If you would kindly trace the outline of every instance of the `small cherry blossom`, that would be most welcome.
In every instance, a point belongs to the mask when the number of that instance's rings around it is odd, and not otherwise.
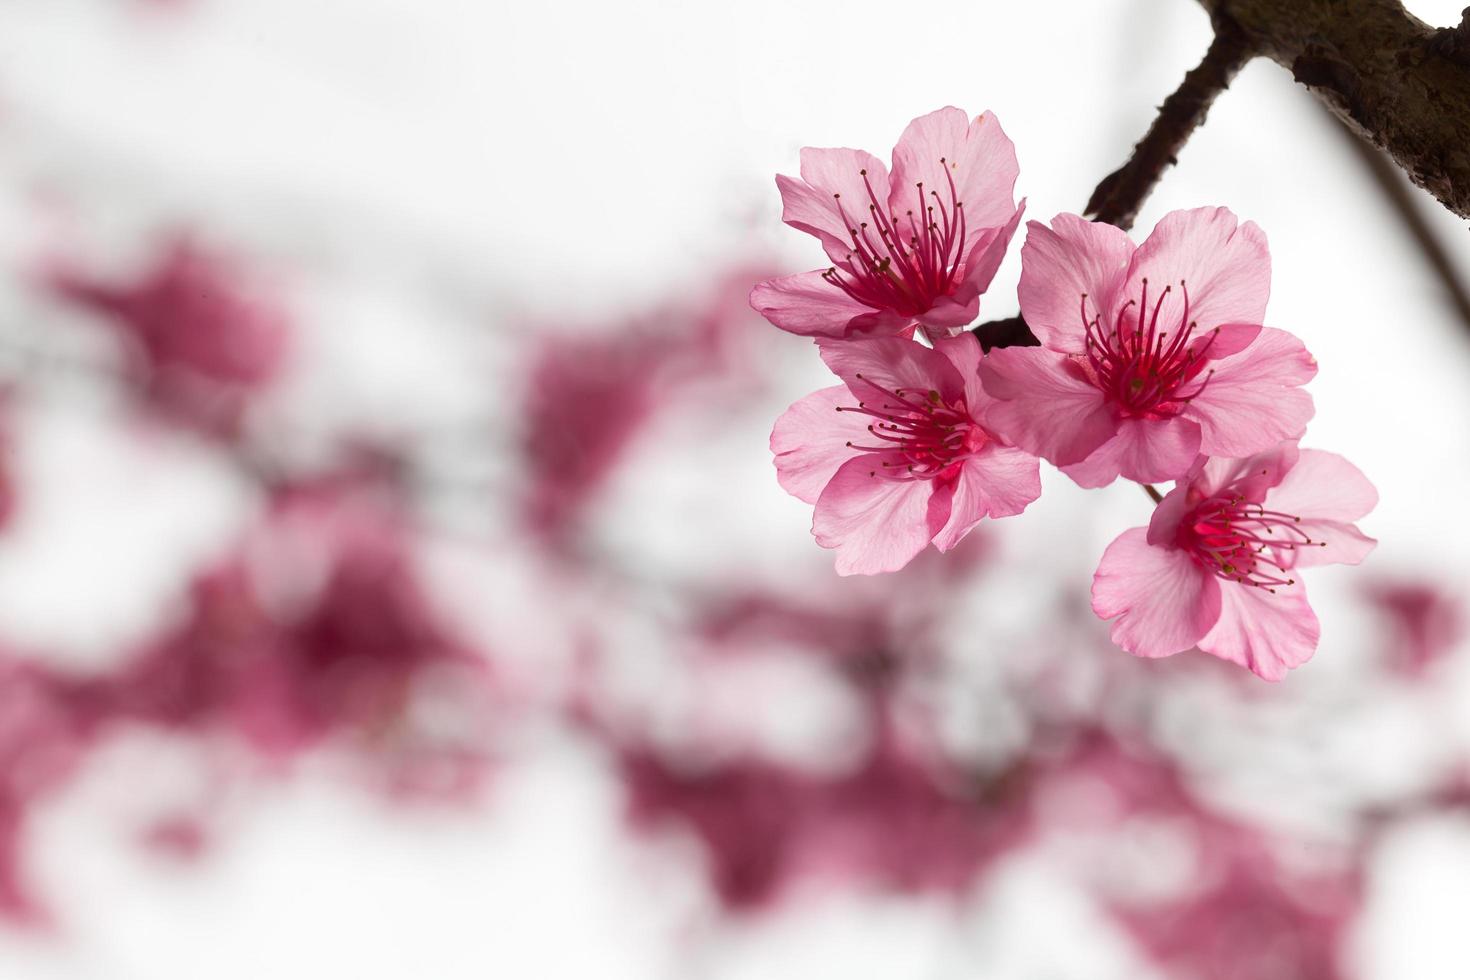
[[[1283,440],[1300,438],[1313,412],[1312,398],[1300,387],[1316,374],[1316,362],[1295,336],[1262,325],[1271,280],[1266,238],[1252,222],[1241,223],[1225,208],[1204,208],[1169,213],[1140,247],[1117,228],[1063,213],[1048,226],[1029,222],[1019,292],[1022,313],[1042,347],[993,350],[981,370],[988,393],[999,399],[987,421],[1011,442],[1054,463],[1083,487],[1100,487],[1120,476],[1145,483],[1180,479],[1199,455],[1239,458],[1265,451]]]
[[[780,483],[789,493],[815,506],[813,533],[819,545],[836,550],[838,574],[871,574],[901,569],[931,542],[941,551],[951,550],[982,518],[1018,515],[1040,492],[1038,459],[1007,444],[982,424],[981,417],[990,400],[980,385],[976,368],[981,356],[978,340],[968,334],[938,342],[934,350],[901,337],[819,342],[822,358],[845,384],[821,390],[795,403],[776,423],[770,440]]]
[[[801,153],[801,179],[778,175],[784,222],[819,239],[832,263],[828,268],[761,282],[751,293],[751,305],[778,327],[803,336],[834,337],[901,334],[921,325],[932,334],[952,335],[977,317],[980,297],[993,279],[1022,215],[1012,196],[1018,170],[1014,148],[993,115],[986,113],[971,120],[961,109],[946,107],[911,121],[893,150],[891,173],[879,159],[861,150],[804,148]]]
[[[1148,528],[1130,528],[1108,546],[1094,578],[1091,605],[1100,618],[1112,620],[1112,641],[1141,657],[1165,657],[1194,647],[1245,667],[1267,680],[1279,680],[1314,654],[1320,630],[1297,569],[1329,563],[1359,564],[1377,543],[1353,525],[1377,504],[1377,491],[1360,471],[1341,456],[1285,443],[1270,451],[1243,460],[1203,459],[1158,505]]]

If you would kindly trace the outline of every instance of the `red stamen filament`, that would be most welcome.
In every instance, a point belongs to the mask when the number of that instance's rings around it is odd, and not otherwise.
[[[1127,414],[1137,417],[1169,417],[1203,392],[1214,370],[1199,378],[1219,329],[1206,333],[1202,342],[1190,343],[1198,323],[1189,319],[1190,303],[1185,281],[1179,281],[1184,303],[1179,323],[1172,336],[1159,328],[1160,314],[1173,286],[1166,286],[1148,316],[1148,279],[1143,280],[1140,300],[1129,299],[1118,311],[1111,329],[1102,326],[1100,313],[1088,318],[1087,294],[1081,295],[1081,315],[1086,335],[1086,356],[1095,384]],[[1136,304],[1138,308],[1136,323],[1127,313]]]
[[[883,455],[869,475],[894,480],[925,480],[943,476],[957,464],[977,454],[990,439],[971,418],[963,401],[947,404],[937,391],[918,392],[902,388],[888,389],[858,373],[856,380],[875,391],[881,400],[859,402],[857,406],[838,406],[837,411],[864,414],[875,420],[866,426],[877,444],[862,445],[849,441],[846,445],[856,451]]]
[[[1314,541],[1299,527],[1300,517],[1267,509],[1258,504],[1248,502],[1238,495],[1209,497],[1180,525],[1179,542],[1200,565],[1223,579],[1274,593],[1277,587],[1295,584],[1285,564],[1286,556],[1300,548],[1325,546],[1325,542]]]
[[[964,211],[946,159],[940,161],[948,182],[948,203],[933,189],[926,195],[922,181],[916,184],[915,209],[905,211],[906,233],[898,215],[888,210],[887,203],[878,200],[865,169],[860,172],[868,195],[868,221],[855,221],[845,210],[840,194],[833,195],[854,247],[843,267],[830,267],[822,277],[858,302],[876,309],[891,310],[912,317],[931,309],[936,299],[950,292],[961,269],[965,248],[966,224]]]

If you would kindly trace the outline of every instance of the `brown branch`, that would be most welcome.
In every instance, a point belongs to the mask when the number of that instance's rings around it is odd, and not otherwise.
[[[1032,333],[1023,318],[1018,315],[1013,317],[989,321],[978,325],[971,330],[980,342],[983,352],[988,353],[991,349],[1018,346],[1039,346],[1039,341]]]
[[[1334,125],[1363,164],[1418,246],[1428,266],[1444,287],[1446,298],[1464,327],[1470,330],[1470,290],[1452,259],[1444,242],[1427,219],[1420,201],[1406,182],[1402,174],[1381,151],[1366,143],[1345,126]],[[1465,23],[1470,24],[1470,10]]]
[[[1360,137],[1381,148],[1416,182],[1457,215],[1470,218],[1470,10],[1457,28],[1434,30],[1404,10],[1399,0],[1197,0],[1210,14],[1217,30],[1239,30],[1254,50],[1284,66]]]
[[[1245,36],[1228,24],[1221,24],[1200,65],[1188,73],[1179,87],[1163,103],[1153,124],[1123,166],[1106,177],[1098,184],[1086,206],[1085,214],[1127,230],[1131,228],[1141,207],[1167,168],[1177,162],[1177,156],[1193,132],[1204,120],[1217,95],[1226,89],[1254,52]]]
[[[1148,132],[1135,146],[1128,160],[1098,184],[1085,207],[1085,214],[1127,230],[1165,170],[1176,162],[1178,153],[1205,118],[1217,95],[1226,88],[1253,53],[1244,35],[1230,27],[1217,27],[1217,33],[1200,64],[1188,73],[1178,88],[1165,100]],[[986,352],[997,347],[1040,345],[1021,316],[986,322],[972,329]]]

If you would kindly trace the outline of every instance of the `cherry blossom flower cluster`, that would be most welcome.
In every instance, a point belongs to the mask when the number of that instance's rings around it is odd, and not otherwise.
[[[1017,230],[1025,206],[1013,197],[1019,171],[1015,150],[995,117],[947,107],[911,121],[893,150],[891,168],[862,150],[805,148],[798,178],[777,176],[785,223],[818,238],[827,256],[827,268],[763,282],[752,290],[751,306],[787,332],[814,338],[821,358],[841,383],[799,399],[776,423],[770,440],[780,485],[814,508],[812,532],[818,544],[834,550],[839,575],[895,572],[927,547],[950,551],[980,520],[1018,515],[1040,495],[1039,461],[1045,459],[1083,488],[1101,488],[1120,478],[1142,483],[1158,504],[1148,526],[1125,531],[1105,551],[1093,580],[1092,605],[1118,645],[1140,657],[1162,657],[1197,648],[1276,681],[1314,654],[1320,631],[1298,570],[1326,563],[1359,564],[1376,544],[1354,526],[1376,503],[1376,490],[1358,469],[1338,455],[1297,446],[1315,409],[1305,388],[1317,364],[1298,337],[1264,324],[1271,272],[1265,234],[1221,206],[1168,213],[1140,245],[1117,227],[1069,214],[1027,224],[1018,294],[1022,316],[1040,345],[983,350],[970,326]],[[1174,483],[1163,496],[1151,484]]]

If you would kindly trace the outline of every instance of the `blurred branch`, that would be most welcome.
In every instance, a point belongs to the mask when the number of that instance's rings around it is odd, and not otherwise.
[[[1335,126],[1368,171],[1418,246],[1429,267],[1442,283],[1447,297],[1462,325],[1470,331],[1470,291],[1451,259],[1445,244],[1429,222],[1422,206],[1398,170],[1382,152],[1363,141],[1347,127]]]
[[[1099,183],[1091,195],[1084,211],[1095,218],[1127,230],[1165,170],[1176,162],[1178,153],[1206,116],[1217,95],[1225,89],[1253,53],[1245,35],[1229,25],[1217,25],[1216,34],[1200,64],[1187,73],[1179,87],[1163,102],[1151,127],[1134,148],[1128,160]],[[1035,346],[1039,343],[1020,316],[983,323],[973,330],[985,351],[1007,346]]]
[[[1457,28],[1433,29],[1404,10],[1399,0],[1197,0],[1210,14],[1217,32],[1228,30],[1241,32],[1252,49],[1285,67],[1359,137],[1385,150],[1397,165],[1455,214],[1470,218],[1470,7]]]

